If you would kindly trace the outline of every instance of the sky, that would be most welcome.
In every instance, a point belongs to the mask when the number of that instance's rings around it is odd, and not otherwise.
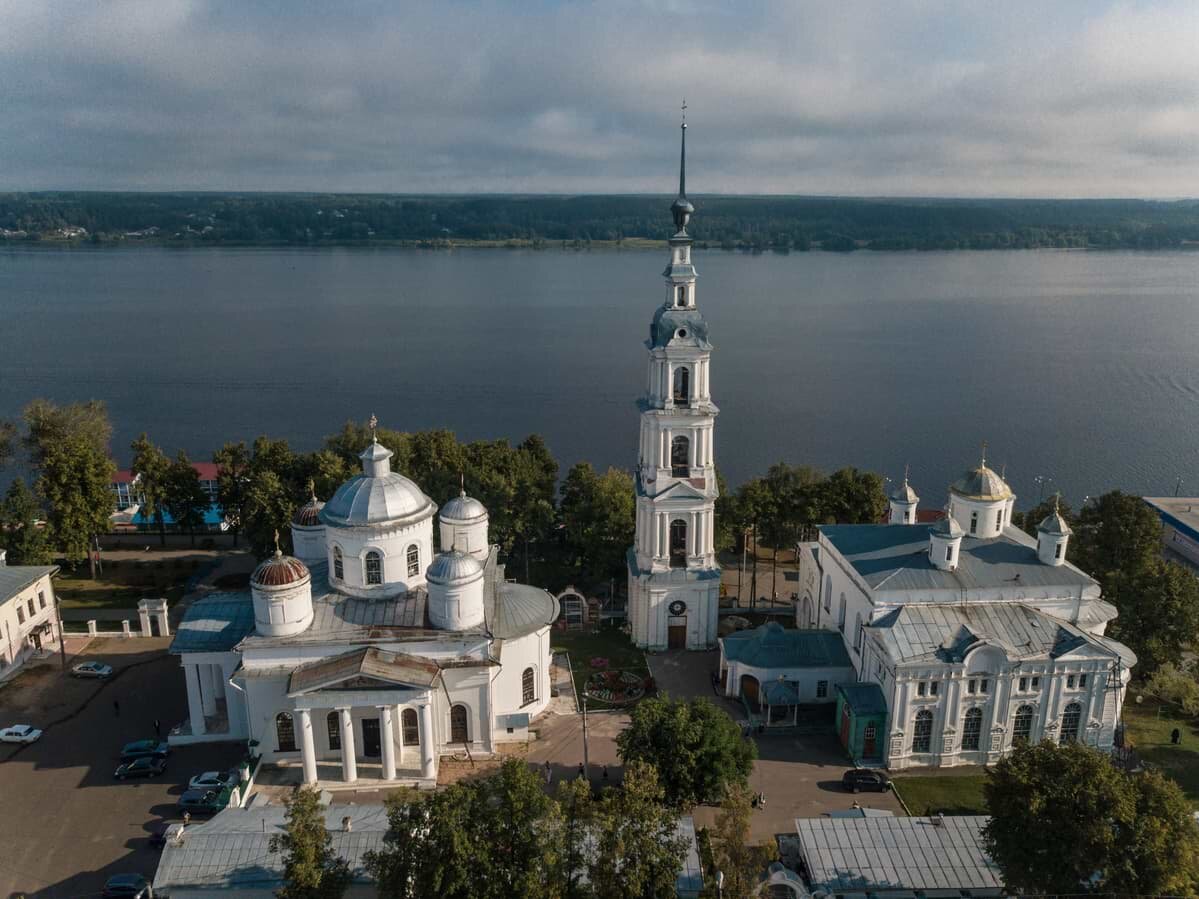
[[[1034,2],[784,2],[652,0],[599,2],[351,2],[156,0],[0,0],[0,190],[54,189],[332,191],[428,193],[670,193],[675,176],[680,105],[688,103],[688,186],[692,193],[1003,197],[1193,197],[1199,195],[1199,3]]]

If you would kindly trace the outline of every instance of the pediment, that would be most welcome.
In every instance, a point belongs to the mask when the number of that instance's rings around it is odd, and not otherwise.
[[[426,689],[436,683],[440,675],[440,667],[436,661],[420,656],[383,650],[373,647],[367,647],[305,664],[295,669],[289,679],[288,695],[294,697],[317,691],[337,691],[389,689],[399,687]]]
[[[704,491],[692,485],[689,481],[679,480],[663,491],[652,497],[655,503],[665,499],[705,500],[708,498]]]

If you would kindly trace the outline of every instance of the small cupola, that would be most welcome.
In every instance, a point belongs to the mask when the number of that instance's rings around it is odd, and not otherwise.
[[[1060,513],[1058,496],[1055,495],[1053,512],[1040,522],[1037,529],[1037,550],[1040,561],[1048,565],[1059,566],[1065,563],[1067,543],[1073,531]]]
[[[906,467],[902,485],[892,492],[889,496],[889,506],[890,510],[889,519],[889,524],[912,524],[916,522],[919,497],[909,483]]]
[[[485,571],[482,565],[471,555],[456,548],[437,555],[426,571],[429,620],[436,629],[455,631],[471,630],[484,624]]]
[[[929,558],[934,567],[944,571],[951,571],[957,568],[964,529],[948,512],[945,517],[938,521],[930,530]]]
[[[308,482],[310,497],[308,502],[298,508],[292,517],[290,527],[295,556],[307,563],[316,563],[325,559],[327,552],[325,537],[325,526],[320,517],[320,512],[325,504],[316,498],[313,480]]]
[[[307,566],[299,559],[283,554],[279,546],[279,534],[275,531],[275,553],[259,564],[250,577],[250,586],[253,603],[256,631],[262,636],[287,636],[302,632],[311,624],[314,614],[311,593],[311,577]]]
[[[459,494],[445,503],[439,512],[440,547],[457,549],[469,554],[481,563],[485,563],[490,550],[489,539],[489,516],[486,507],[478,500],[467,495],[462,479]]]

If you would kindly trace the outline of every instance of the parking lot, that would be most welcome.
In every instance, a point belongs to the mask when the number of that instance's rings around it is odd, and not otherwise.
[[[0,727],[22,722],[47,729],[40,741],[28,746],[0,745],[0,791],[4,812],[0,819],[0,897],[20,893],[50,897],[98,896],[106,878],[115,873],[138,872],[152,879],[159,853],[148,846],[149,837],[164,821],[174,819],[174,806],[189,777],[202,771],[231,767],[243,756],[240,744],[212,744],[173,750],[164,777],[119,783],[113,777],[123,743],[154,736],[153,721],[159,719],[163,735],[186,715],[185,685],[177,660],[165,654],[169,640],[97,640],[72,662],[98,658],[118,669],[109,681],[80,681],[63,676],[56,667],[38,670],[14,685],[0,688]]]

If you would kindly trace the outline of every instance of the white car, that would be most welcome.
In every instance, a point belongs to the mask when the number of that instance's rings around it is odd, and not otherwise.
[[[39,739],[44,734],[42,730],[34,728],[30,725],[18,724],[4,729],[0,729],[0,742],[19,743],[25,744],[32,743]]]
[[[96,661],[92,661],[79,664],[72,667],[71,672],[71,676],[79,678],[92,678],[105,679],[112,675],[113,671],[112,667],[106,664]]]
[[[188,785],[188,790],[220,790],[228,786],[232,786],[237,781],[232,772],[226,774],[216,771],[208,771],[191,778]]]

